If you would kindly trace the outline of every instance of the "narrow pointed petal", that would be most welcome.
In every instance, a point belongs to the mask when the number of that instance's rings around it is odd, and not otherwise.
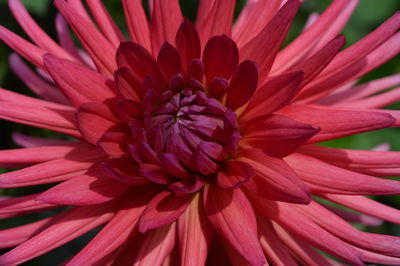
[[[43,60],[48,71],[70,102],[77,107],[86,102],[102,102],[110,98],[115,97],[113,82],[104,76],[85,67],[74,64],[66,60],[61,59],[51,55],[45,55]]]
[[[110,205],[99,205],[101,206],[81,207],[66,211],[58,216],[59,220],[46,229],[10,251],[0,256],[0,264],[7,265],[16,265],[22,263],[56,248],[70,241],[110,220],[114,213],[110,211]]]
[[[275,265],[295,266],[298,265],[293,257],[290,252],[287,246],[284,244],[275,231],[270,221],[265,219],[262,217],[257,217],[258,227],[260,238],[260,242],[267,257],[269,261]]]
[[[85,49],[90,55],[100,72],[110,77],[111,77],[113,72],[116,68],[115,61],[115,55],[116,47],[111,44],[96,28],[93,23],[80,12],[77,13],[73,3],[62,0],[55,0],[55,5],[60,12],[68,22],[81,42]]]
[[[243,112],[240,117],[240,121],[245,121],[261,116],[270,114],[280,109],[291,102],[291,101],[299,91],[301,82],[302,82],[304,74],[300,71],[294,72],[280,75],[272,78],[257,90]]]
[[[250,180],[255,174],[255,172],[251,165],[240,161],[227,161],[224,165],[219,171],[217,176],[217,180],[218,184],[221,188],[236,188]]]
[[[358,231],[352,226],[323,207],[314,201],[306,206],[295,206],[300,209],[315,222],[330,233],[355,246],[364,249],[384,255],[399,257],[400,255],[400,238],[398,237],[362,232]],[[379,246],[375,244],[379,242]]]
[[[293,204],[289,204],[281,202],[274,202],[263,199],[252,198],[252,204],[259,213],[267,218],[271,219],[286,229],[290,233],[298,237],[304,241],[316,247],[317,248],[354,265],[364,265],[362,261],[361,254],[348,244],[329,233],[315,223],[305,215],[297,210],[295,210]],[[315,237],[316,234],[320,237]]]
[[[261,197],[276,200],[304,204],[308,204],[311,200],[309,192],[307,187],[296,174],[287,164],[284,160],[267,155],[263,151],[255,149],[249,149],[245,150],[241,150],[238,154],[237,160],[245,162],[252,166],[256,172],[256,176],[249,182],[244,185],[252,193]]]
[[[287,33],[300,5],[298,0],[288,0],[284,6],[279,10],[264,29],[255,37],[240,49],[241,58],[244,58],[254,60],[259,67],[260,78],[260,82],[262,85],[270,70],[280,47]]]
[[[189,64],[192,59],[200,59],[201,49],[199,36],[197,31],[193,24],[188,20],[184,19],[177,31],[175,39],[176,48],[177,48],[181,56],[184,69],[188,70]]]
[[[120,42],[124,40],[123,34],[113,20],[103,3],[99,0],[86,0],[87,3],[92,15],[106,38],[115,46],[118,46]]]
[[[243,192],[239,189],[222,189],[214,185],[206,185],[204,193],[204,201],[205,211],[211,224],[221,237],[230,243],[237,251],[241,255],[252,265],[264,265],[266,262],[263,252],[258,240],[256,219],[252,207]]]
[[[13,134],[12,132],[12,138],[13,142],[19,146],[27,148],[33,147],[50,146],[64,144],[70,144],[70,141],[63,140],[54,138],[42,138],[30,136],[23,134],[14,132]]]
[[[0,26],[0,40],[7,44],[10,48],[16,52],[21,56],[39,68],[44,69],[42,57],[47,53],[47,51],[36,46],[10,31],[2,26]]]
[[[308,141],[308,143],[313,143],[325,141],[359,133],[385,128],[391,126],[395,120],[391,115],[383,113],[366,111],[362,111],[350,109],[329,108],[309,105],[292,105],[286,107],[280,111],[281,114],[286,115],[298,121],[312,125],[321,129],[317,134]],[[329,116],[329,120],[325,119]]]
[[[139,225],[139,231],[143,233],[147,232],[148,230],[158,228],[171,223],[177,219],[183,214],[190,203],[193,195],[190,195],[179,197],[172,193],[167,191],[163,191],[152,199],[147,206],[144,212],[140,218]]]
[[[249,0],[244,7],[240,13],[233,26],[233,38],[240,48],[241,47],[260,33],[263,29],[270,21],[282,5],[282,0]]]
[[[22,169],[6,173],[0,175],[0,187],[2,188],[27,186],[57,182],[69,179],[78,175],[85,171],[93,165],[93,163],[104,158],[104,154],[97,149],[92,149],[70,156],[66,156],[66,158],[59,159],[46,162]]]
[[[38,194],[34,194],[26,196],[16,197],[3,200],[0,200],[0,218],[2,219],[31,213],[36,212],[52,209],[58,206],[57,205],[41,202],[35,200]]]
[[[46,81],[37,74],[26,65],[19,56],[15,54],[11,54],[9,59],[10,66],[15,74],[36,94],[40,97],[47,100],[63,104],[69,104],[62,93],[57,88]]]
[[[327,8],[311,26],[292,42],[279,53],[272,69],[272,74],[277,74],[281,73],[295,64],[302,61],[311,55],[314,49],[319,50],[340,33],[356,7],[359,0],[336,0]],[[335,17],[335,21],[331,19]]]
[[[352,211],[349,211],[339,208],[328,205],[324,205],[324,207],[330,210],[330,211],[348,222],[357,223],[369,226],[379,226],[383,224],[383,220],[371,216],[356,212]]]
[[[183,19],[181,11],[178,0],[171,0],[167,1],[157,0],[151,0],[153,4],[152,17],[152,32],[151,37],[153,54],[157,54],[161,46],[165,41],[170,43],[174,43],[176,33]]]
[[[76,128],[74,114],[75,113],[73,109],[69,110],[58,110],[50,108],[32,105],[12,103],[4,102],[0,102],[0,118],[8,120],[15,122],[33,126],[52,130],[76,137],[80,137],[80,132]]]
[[[176,239],[176,227],[175,223],[147,232],[142,239],[140,247],[134,263],[135,266],[161,265],[165,258],[170,254],[174,247]]]
[[[129,188],[128,184],[106,177],[102,173],[99,169],[94,168],[83,174],[63,182],[51,188],[40,194],[37,198],[37,200],[60,205],[81,206],[99,204],[109,201],[120,195]]]
[[[57,13],[55,21],[55,24],[57,36],[58,41],[60,44],[68,53],[76,58],[81,61],[84,62],[81,57],[79,53],[78,47],[76,46],[72,37],[70,33],[70,30],[68,24],[60,13]]]
[[[102,259],[116,251],[120,247],[124,245],[128,240],[138,222],[140,216],[146,206],[146,204],[153,193],[135,193],[135,200],[129,199],[120,206],[120,210],[116,212],[115,216],[110,220],[107,224],[83,249],[68,262],[68,265],[92,265],[99,262]]]
[[[288,163],[304,181],[316,185],[315,192],[342,194],[367,195],[383,195],[400,194],[400,182],[398,181],[388,179],[378,178],[339,168],[309,156],[298,154],[293,154],[285,159]]]
[[[151,47],[149,27],[149,23],[148,21],[142,5],[142,1],[138,0],[122,0],[122,2],[131,40],[138,43],[144,47],[149,51],[151,51]]]
[[[264,152],[282,157],[288,156],[294,152],[310,138],[318,132],[318,129],[314,128],[308,124],[302,123],[285,116],[275,115],[269,115],[265,116],[261,116],[249,121],[243,126],[242,137],[240,145],[244,147],[250,146],[255,148],[262,149]]]
[[[147,184],[151,181],[139,175],[138,170],[138,166],[134,164],[129,160],[120,158],[114,158],[103,161],[99,164],[101,170],[103,174],[110,178],[113,178],[119,181],[132,185],[140,185]]]
[[[235,6],[236,1],[228,0],[201,0],[196,25],[199,30],[199,34],[203,45],[210,38],[216,35],[224,34],[230,37],[232,25]]]
[[[0,248],[4,249],[14,247],[19,245],[28,240],[36,234],[44,230],[51,225],[55,218],[45,218],[47,219],[40,220],[36,222],[24,225],[14,227],[7,229],[0,230]]]
[[[336,106],[340,106],[352,108],[369,109],[377,108],[381,108],[397,102],[400,101],[400,88],[395,88],[395,89],[370,97],[361,99],[354,101],[348,101],[348,102],[336,105]]]
[[[179,218],[177,223],[178,229],[179,241],[181,253],[181,265],[188,265],[199,266],[204,265],[207,259],[208,251],[210,247],[212,235],[212,228],[205,216],[203,208],[203,204],[200,198],[200,194],[196,194],[192,199],[190,204],[184,213]]]
[[[400,224],[400,211],[397,209],[388,206],[368,198],[363,196],[338,195],[330,194],[319,194],[324,198],[350,208],[361,212],[393,223]]]
[[[56,145],[53,146],[35,147],[19,149],[1,150],[0,153],[0,165],[3,167],[14,167],[30,165],[44,162],[57,159],[63,158],[68,155],[81,152],[91,148],[91,146],[83,143],[72,143]]]
[[[32,18],[27,11],[22,3],[18,0],[9,0],[8,3],[11,11],[19,24],[29,36],[38,46],[47,51],[48,51],[57,56],[63,58],[73,61],[78,61],[60,46],[43,31]]]
[[[211,38],[207,43],[204,49],[203,56],[203,60],[205,67],[205,75],[208,82],[209,82],[215,77],[222,77],[228,79],[232,76],[237,67],[239,59],[239,53],[236,45],[231,39],[224,35],[219,35]]]
[[[377,253],[366,251],[367,250],[358,249],[363,256],[363,260],[367,262],[378,263],[376,264],[393,265],[399,265],[400,263],[400,258],[396,258],[388,256],[387,256]]]
[[[237,70],[231,80],[227,91],[226,100],[226,106],[232,110],[235,110],[240,107],[247,103],[251,98],[256,90],[258,83],[258,72],[257,67],[254,62],[246,60],[239,65]]]

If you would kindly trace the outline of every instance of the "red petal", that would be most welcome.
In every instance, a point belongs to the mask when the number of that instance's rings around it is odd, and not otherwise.
[[[252,265],[263,265],[266,261],[258,239],[256,219],[252,207],[246,197],[240,189],[222,189],[214,185],[206,185],[204,192],[204,201],[205,211],[209,220],[215,229],[220,235],[224,239],[230,243],[237,251],[241,255]]]
[[[285,38],[288,31],[298,9],[300,4],[298,0],[289,0],[275,15],[264,29],[255,37],[240,49],[241,58],[254,60],[259,67],[261,85],[267,76],[272,66],[274,60],[282,42]]]
[[[240,144],[242,146],[246,146],[248,145],[256,148],[261,149],[267,153],[276,155],[280,157],[285,157],[294,152],[310,138],[318,132],[318,129],[313,128],[311,125],[302,123],[285,116],[275,115],[270,115],[266,116],[258,117],[248,122],[243,126],[242,137]]]
[[[75,178],[63,182],[47,190],[39,195],[36,199],[46,202],[61,205],[67,205],[78,206],[100,204],[111,200],[119,196],[129,188],[129,185],[104,176],[99,170],[95,168],[82,175],[74,177]]]
[[[237,67],[239,58],[239,53],[236,45],[231,39],[224,35],[212,37],[207,43],[204,49],[203,57],[203,61],[205,66],[205,74],[208,84],[215,77],[222,77],[228,79],[232,76]]]
[[[39,194],[34,194],[32,195],[9,198],[8,199],[0,200],[0,218],[2,219],[10,217],[17,216],[50,209],[51,209],[59,206],[51,204],[37,201],[36,198]]]
[[[142,86],[143,80],[134,73],[130,68],[126,67],[121,67],[116,71],[114,73],[114,77],[118,90],[122,97],[128,100],[131,100],[135,102],[140,102],[144,95],[144,90]]]
[[[244,105],[250,100],[254,93],[257,87],[258,81],[258,71],[256,66],[254,62],[246,60],[240,64],[235,74],[232,78],[229,85],[227,92],[226,101],[226,106],[231,109],[234,110]]]
[[[250,150],[243,150],[239,151],[237,160],[244,161],[252,166],[256,172],[256,176],[249,182],[244,185],[251,191],[251,192],[264,198],[303,204],[306,204],[310,202],[310,195],[307,187],[292,169],[288,166],[284,160],[269,156],[260,150],[252,149]]]
[[[158,228],[171,223],[178,219],[181,215],[186,209],[192,199],[192,195],[178,197],[170,192],[166,191],[163,191],[152,199],[147,206],[140,219],[139,224],[139,228],[140,232],[144,233],[148,230]]]
[[[289,103],[294,97],[300,89],[300,85],[303,79],[303,72],[299,71],[281,75],[277,77],[274,77],[257,90],[247,106],[245,110],[240,117],[240,121],[244,121],[252,119],[260,116],[267,115],[276,111],[280,109]]]
[[[177,30],[183,19],[181,11],[178,0],[171,0],[167,1],[157,0],[152,0],[153,4],[152,17],[152,30],[151,37],[153,52],[153,54],[157,54],[160,48],[161,44],[165,42],[173,43],[174,41]]]
[[[98,206],[81,207],[63,212],[58,217],[57,223],[53,224],[43,231],[28,240],[12,250],[0,256],[0,264],[7,265],[16,265],[22,263],[56,248],[78,237],[110,220],[114,213],[110,211],[110,205],[102,205]]]
[[[201,51],[200,42],[199,36],[196,29],[192,23],[188,19],[184,19],[179,28],[176,34],[175,41],[176,46],[182,58],[183,67],[187,70],[189,66],[190,61],[193,59],[199,59]]]
[[[104,76],[95,71],[89,69],[89,68],[75,64],[63,59],[58,58],[47,53],[43,58],[45,66],[52,77],[58,85],[70,102],[77,107],[86,102],[103,102],[108,99],[115,97],[113,82]]]
[[[241,184],[245,183],[252,178],[255,174],[254,170],[249,164],[239,161],[227,161],[219,171],[217,177],[218,185],[222,188],[238,188]]]
[[[164,42],[160,49],[160,50],[157,57],[157,63],[161,71],[164,75],[167,80],[169,80],[175,75],[180,73],[181,71],[181,67],[182,67],[180,55],[177,49],[170,44],[166,42]]]

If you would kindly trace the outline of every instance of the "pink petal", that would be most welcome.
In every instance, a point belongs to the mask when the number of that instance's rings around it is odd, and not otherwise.
[[[294,154],[284,159],[289,163],[289,164],[303,180],[316,186],[315,192],[342,194],[367,195],[383,195],[400,194],[400,182],[398,181],[380,178],[376,178],[372,176],[365,175],[330,165],[312,157],[299,154]]]
[[[22,61],[20,57],[15,54],[11,54],[9,59],[10,66],[15,74],[36,94],[40,97],[50,101],[59,103],[64,104],[69,104],[62,93],[54,86],[50,84],[33,71]]]
[[[37,106],[29,104],[21,104],[4,102],[0,102],[0,118],[3,119],[9,120],[14,122],[52,130],[73,136],[74,137],[80,137],[80,132],[76,129],[74,113],[75,113],[73,109],[69,110],[60,110],[44,107]]]
[[[131,137],[123,132],[119,132],[115,131],[116,132],[107,132],[103,135],[101,137],[98,141],[97,144],[104,152],[113,157],[119,157],[128,154],[128,150],[126,146],[126,143],[131,140]]]
[[[22,169],[6,173],[0,175],[0,188],[13,187],[18,187],[27,186],[57,182],[69,179],[78,175],[92,166],[94,162],[104,159],[104,154],[97,149],[90,149],[73,155],[67,156],[65,158],[53,160]]]
[[[102,259],[108,256],[117,250],[127,242],[135,227],[143,210],[144,210],[149,197],[149,193],[141,193],[136,193],[134,200],[130,199],[123,203],[119,211],[117,211],[115,215],[99,233],[76,255],[68,262],[68,265],[92,265],[98,263]]]
[[[367,215],[352,211],[349,211],[335,207],[328,205],[324,205],[324,207],[328,209],[333,213],[345,220],[349,222],[359,223],[364,225],[371,226],[378,226],[382,225],[383,221],[383,220]]]
[[[260,150],[255,149],[239,150],[237,160],[245,162],[251,165],[256,172],[256,176],[253,177],[252,180],[244,185],[251,193],[261,197],[280,201],[284,201],[303,204],[308,204],[310,201],[310,195],[307,187],[285,161],[281,159],[269,156]]]
[[[269,261],[275,265],[295,266],[298,265],[297,263],[291,254],[287,246],[284,244],[275,231],[270,221],[262,218],[263,217],[258,217],[257,222],[258,220],[258,227],[260,238],[260,242],[265,253]]]
[[[260,33],[240,49],[241,58],[246,59],[254,60],[259,67],[260,78],[260,84],[263,84],[263,82],[267,76],[271,68],[278,51],[288,31],[300,5],[298,0],[288,0],[284,6],[277,12],[271,20]]]
[[[236,188],[250,180],[255,174],[254,169],[249,164],[239,161],[228,161],[220,168],[218,173],[217,178],[218,185],[222,188]]]
[[[4,219],[5,218],[22,215],[31,213],[36,212],[52,209],[59,206],[51,204],[40,202],[35,200],[38,194],[34,194],[26,196],[16,197],[3,200],[0,201],[0,218]]]
[[[174,42],[176,33],[183,19],[181,11],[178,0],[171,0],[167,1],[157,0],[151,0],[153,4],[152,15],[151,13],[152,19],[151,35],[152,49],[153,53],[155,56],[158,52],[162,43],[167,42],[172,43]]]
[[[272,74],[277,74],[281,73],[295,64],[302,61],[324,46],[341,32],[347,21],[349,19],[357,5],[358,0],[336,0],[327,8],[311,26],[279,53],[272,69]]]
[[[258,71],[255,63],[250,61],[246,60],[239,65],[234,75],[230,81],[226,97],[226,106],[232,110],[235,110],[245,104],[250,100],[254,93],[257,87],[258,81]]]
[[[388,206],[363,196],[336,195],[332,194],[319,194],[324,198],[350,208],[377,218],[394,223],[400,224],[400,211],[397,209]]]
[[[263,29],[270,21],[273,16],[274,16],[281,6],[283,1],[279,0],[248,0],[246,4],[240,13],[233,26],[233,38],[240,48],[242,46],[259,34]]]
[[[192,23],[188,19],[184,19],[177,31],[175,39],[176,48],[177,48],[182,58],[183,67],[187,70],[189,66],[190,61],[193,59],[199,59],[201,52],[200,41],[198,33],[196,29]]]
[[[384,107],[397,102],[400,101],[400,88],[395,88],[395,89],[370,97],[361,99],[354,101],[349,101],[345,103],[341,104],[337,104],[336,106],[341,106],[353,108],[367,109]]]
[[[0,39],[5,43],[13,50],[30,62],[40,68],[44,69],[43,61],[42,59],[43,55],[47,53],[47,51],[42,49],[23,39],[19,36],[10,31],[2,26],[0,26]]]
[[[109,201],[119,196],[129,188],[129,185],[104,176],[100,170],[96,168],[94,168],[83,174],[63,182],[51,188],[40,194],[37,198],[37,200],[60,205],[64,205],[79,206],[99,204]]]
[[[57,8],[67,21],[72,28],[86,50],[90,55],[100,72],[110,77],[111,77],[113,72],[116,68],[115,62],[114,61],[116,48],[99,32],[91,21],[80,12],[76,12],[75,4],[64,0],[56,0],[54,3]]]
[[[228,79],[232,76],[237,67],[238,62],[239,58],[239,53],[236,45],[231,39],[224,35],[219,35],[211,38],[207,43],[204,49],[203,56],[203,60],[205,68],[205,75],[208,82],[209,82],[215,77],[222,77]]]
[[[83,61],[81,57],[80,56],[78,48],[75,44],[73,39],[71,36],[69,28],[67,23],[63,17],[60,13],[57,13],[55,21],[55,24],[57,33],[58,41],[63,48],[71,55],[80,60]]]
[[[27,148],[32,147],[49,146],[63,144],[68,144],[71,142],[69,141],[52,138],[44,138],[34,137],[14,132],[15,133],[12,133],[13,142],[22,147],[26,147]]]
[[[119,29],[103,4],[100,0],[87,0],[87,4],[94,18],[104,35],[114,46],[118,46],[120,42],[125,39],[122,33]]]
[[[98,206],[82,207],[63,212],[58,217],[58,221],[50,226],[49,227],[12,250],[0,256],[0,264],[7,265],[16,265],[22,263],[56,248],[80,236],[106,222],[113,216],[113,212],[110,212],[110,205],[102,205]]]
[[[149,51],[151,51],[151,46],[149,28],[149,23],[148,21],[142,5],[142,2],[138,0],[122,0],[125,15],[131,40],[139,44],[144,47]]]
[[[35,147],[19,149],[0,150],[0,165],[3,167],[14,167],[30,165],[44,162],[57,159],[63,158],[68,155],[73,154],[79,153],[88,149],[92,148],[91,146],[83,143],[72,143],[56,145],[53,146]]]
[[[150,231],[144,235],[140,245],[138,253],[136,257],[134,265],[136,266],[161,265],[164,260],[171,252],[175,244],[176,234],[176,228],[175,223]]]
[[[106,131],[110,130],[115,132],[118,128],[122,130],[121,126],[116,123],[116,119],[110,111],[107,105],[99,103],[93,102],[88,102],[80,106],[76,116],[78,123],[78,127],[84,138],[90,143],[95,144],[99,141]]]
[[[83,66],[77,65],[65,60],[46,54],[43,59],[45,66],[55,81],[62,90],[64,94],[69,100],[71,103],[77,107],[86,102],[103,102],[108,99],[115,97],[113,82],[104,76]]]
[[[179,197],[172,193],[167,191],[163,191],[153,198],[149,203],[140,218],[139,225],[139,231],[143,233],[147,232],[148,230],[158,228],[168,224],[172,223],[180,217],[184,213],[190,202],[192,198],[192,195],[190,195]]]
[[[14,247],[19,245],[28,240],[35,235],[50,226],[55,219],[53,218],[45,218],[47,219],[40,220],[36,222],[7,229],[0,230],[0,248],[4,249]]]
[[[138,166],[132,163],[131,159],[113,158],[114,159],[109,159],[102,162],[99,165],[101,168],[103,174],[111,178],[127,183],[131,185],[140,185],[149,183],[149,180],[139,175],[138,170]]]
[[[222,189],[214,185],[206,185],[204,193],[204,201],[205,211],[211,224],[221,237],[231,244],[236,250],[242,256],[252,265],[264,265],[266,262],[263,252],[258,240],[256,219],[252,207],[246,197],[240,189]]]
[[[329,232],[348,243],[358,247],[364,249],[384,255],[398,257],[400,254],[400,237],[389,236],[363,232],[358,231],[351,225],[335,215],[315,202],[311,202],[308,206],[295,206],[298,208],[316,223]],[[379,242],[379,246],[375,244]]]
[[[67,59],[73,61],[78,61],[61,47],[44,32],[31,17],[20,0],[9,0],[8,3],[11,11],[21,27],[22,27],[27,35],[41,48],[52,53],[53,54],[61,58]]]
[[[298,92],[303,79],[303,72],[299,71],[290,73],[286,74],[283,74],[277,77],[273,77],[257,90],[244,111],[241,115],[239,119],[241,121],[246,121],[260,116],[267,115],[276,111],[280,109],[286,105],[290,103],[290,102]]]
[[[302,123],[285,116],[275,115],[270,115],[266,116],[261,116],[249,121],[243,125],[242,133],[242,138],[240,144],[243,147],[251,146],[262,150],[268,153],[283,157],[287,156],[295,151],[310,138],[318,132],[318,129],[313,128],[311,125]]]
[[[201,41],[203,45],[207,42],[207,40],[216,35],[224,34],[228,36],[231,36],[231,31],[233,19],[235,5],[235,1],[225,0],[202,0],[200,4],[196,21],[197,28],[198,28]]]
[[[367,262],[370,262],[379,264],[390,265],[399,265],[400,263],[400,258],[396,258],[387,256],[377,253],[375,253],[360,249],[358,249],[363,256],[363,260]]]
[[[289,204],[281,202],[274,202],[258,198],[252,199],[252,204],[258,212],[267,218],[271,219],[286,229],[290,233],[298,237],[303,241],[312,245],[319,249],[354,265],[364,265],[361,258],[361,254],[348,244],[329,233],[315,223],[305,215],[294,208],[293,204]]]
[[[181,255],[181,265],[186,265],[201,266],[206,262],[209,248],[211,243],[212,234],[212,230],[211,226],[206,218],[200,198],[200,194],[196,194],[192,199],[190,204],[184,213],[179,218],[177,223],[179,240]]]
[[[394,123],[395,119],[391,115],[377,112],[361,111],[354,109],[334,108],[330,108],[314,105],[292,105],[286,107],[280,111],[281,114],[286,115],[294,119],[304,123],[310,124],[321,129],[317,134],[308,141],[308,143],[315,143],[346,136],[388,127]],[[329,116],[329,120],[325,119]]]

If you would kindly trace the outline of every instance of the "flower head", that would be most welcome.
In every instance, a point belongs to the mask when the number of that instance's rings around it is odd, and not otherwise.
[[[325,148],[313,144],[358,133],[399,125],[399,111],[377,110],[399,99],[398,89],[374,96],[370,95],[400,83],[399,75],[357,86],[355,80],[399,53],[399,12],[358,43],[342,51],[344,37],[338,35],[358,1],[336,0],[291,45],[279,50],[300,4],[298,0],[272,1],[249,1],[232,28],[235,1],[201,0],[196,25],[183,18],[177,1],[150,0],[151,24],[147,18],[140,1],[122,0],[131,41],[125,40],[100,1],[87,1],[94,23],[80,1],[55,0],[55,4],[61,14],[55,19],[60,44],[53,41],[36,25],[18,0],[9,0],[11,11],[35,44],[26,41],[4,28],[0,28],[0,38],[40,71],[34,72],[15,54],[9,58],[15,71],[42,99],[28,97],[4,90],[0,91],[0,118],[52,130],[71,136],[68,141],[41,139],[16,134],[15,141],[26,148],[0,151],[0,164],[7,166],[22,166],[26,168],[0,175],[0,188],[8,188],[57,183],[38,194],[0,200],[0,216],[8,217],[72,205],[55,216],[0,232],[0,248],[16,247],[0,257],[0,264],[18,264],[47,252],[99,226],[103,226],[97,235],[66,264],[71,265],[113,264],[168,265],[213,265],[225,257],[233,263],[256,265],[270,263],[278,265],[328,265],[336,263],[316,251],[320,250],[351,264],[362,265],[363,261],[399,265],[400,241],[397,237],[360,232],[347,222],[377,225],[383,220],[400,223],[400,212],[363,196],[399,194],[400,182],[376,177],[399,175],[400,157],[399,152],[381,151],[365,151]],[[71,39],[65,19],[79,39],[83,49],[76,47]],[[357,213],[338,208],[325,202],[333,202],[354,209]]]

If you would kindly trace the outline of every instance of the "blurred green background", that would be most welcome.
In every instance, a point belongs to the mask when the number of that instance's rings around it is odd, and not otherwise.
[[[393,14],[396,10],[400,10],[400,0],[360,0],[360,4],[351,18],[343,33],[346,37],[348,46],[359,40],[374,29]],[[386,129],[344,138],[326,143],[327,146],[360,149],[369,149],[384,142],[389,143],[392,150],[400,150],[400,129]],[[22,0],[34,18],[51,36],[55,37],[54,20],[56,11],[52,4],[52,0]],[[54,265],[63,262],[75,252],[96,233],[91,231],[90,233],[73,241],[72,242],[49,253],[24,264],[25,265]],[[29,95],[33,95],[15,76],[8,67],[8,56],[12,51],[1,42],[0,47],[0,87]],[[54,135],[54,133],[5,121],[0,121],[0,149],[13,148],[17,147],[12,143],[10,136],[12,132],[20,132],[32,135],[45,137]],[[311,12],[322,12],[331,1],[327,0],[305,0],[296,18],[292,28],[285,43],[290,42],[299,34],[307,18]],[[362,82],[400,72],[400,59],[398,55],[397,57],[365,76]],[[8,28],[26,38],[24,34],[8,10],[7,0],[0,0],[0,24]],[[27,223],[36,219],[54,215],[54,212],[49,211],[35,215],[26,215],[21,217],[0,221],[0,228],[6,228]],[[123,31],[127,32],[120,1],[114,0],[103,1],[114,18]],[[194,20],[197,7],[197,0],[180,0],[184,15]],[[40,190],[47,186],[38,186],[34,188],[28,188],[0,190],[0,195],[26,195]],[[375,232],[400,235],[400,227],[386,223],[378,228],[368,228]],[[378,197],[381,202],[398,208],[400,208],[400,196]],[[246,0],[238,0],[236,14],[240,11]],[[388,108],[400,109],[400,104],[394,104]],[[1,173],[11,169],[0,169]]]

